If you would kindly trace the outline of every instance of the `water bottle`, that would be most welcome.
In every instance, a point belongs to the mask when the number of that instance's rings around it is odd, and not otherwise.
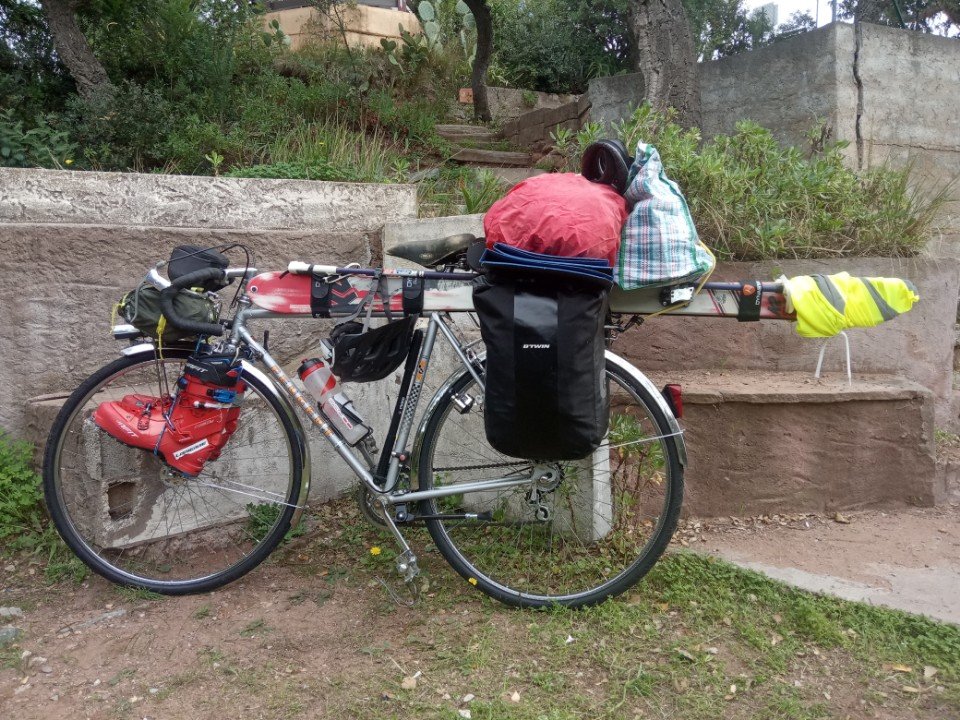
[[[306,388],[317,401],[321,413],[331,424],[342,438],[352,447],[369,435],[372,431],[355,409],[352,402],[340,388],[339,380],[332,374],[329,363],[317,357],[303,361],[298,371],[298,375]]]

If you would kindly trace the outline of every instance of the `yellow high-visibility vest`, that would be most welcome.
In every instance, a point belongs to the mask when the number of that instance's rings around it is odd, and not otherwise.
[[[814,275],[794,277],[784,282],[789,310],[791,305],[797,316],[796,330],[799,335],[806,337],[831,337],[843,330],[855,327],[872,327],[909,311],[920,298],[914,285],[908,281],[896,278],[853,277],[843,272],[832,275]]]

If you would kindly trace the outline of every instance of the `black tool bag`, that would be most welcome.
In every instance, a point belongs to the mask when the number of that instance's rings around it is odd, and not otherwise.
[[[536,460],[566,460],[584,458],[600,445],[608,429],[609,407],[604,358],[604,324],[607,313],[607,288],[590,283],[544,275],[523,276],[512,273],[480,276],[474,286],[474,302],[487,352],[485,388],[485,431],[490,445],[505,455]]]

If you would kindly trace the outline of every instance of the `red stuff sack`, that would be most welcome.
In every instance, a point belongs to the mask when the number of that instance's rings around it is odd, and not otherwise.
[[[197,476],[208,461],[216,460],[237,427],[241,400],[247,386],[240,377],[240,366],[231,358],[208,357],[190,359],[177,383],[179,390],[174,397],[159,397],[135,394],[126,395],[120,400],[101,403],[94,412],[92,419],[97,426],[116,439],[129,446],[154,452],[172,468],[188,476]]]
[[[610,186],[590,182],[579,174],[565,173],[539,175],[520,182],[503,198],[495,203],[485,215],[484,226],[487,248],[500,243],[530,251],[565,257],[581,257],[602,259],[614,266],[618,252],[622,227],[628,215],[626,201]]]

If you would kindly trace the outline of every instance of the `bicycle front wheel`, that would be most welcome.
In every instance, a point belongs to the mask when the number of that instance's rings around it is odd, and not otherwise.
[[[422,490],[531,472],[536,466],[549,468],[557,479],[549,486],[531,493],[532,484],[501,490],[447,496],[424,502],[424,513],[442,517],[425,521],[438,550],[461,576],[497,600],[520,607],[566,606],[578,607],[599,603],[634,586],[651,568],[666,548],[676,526],[682,500],[683,480],[677,440],[663,412],[647,388],[621,366],[607,358],[606,372],[610,397],[609,431],[602,445],[590,456],[579,461],[537,462],[504,456],[489,445],[484,432],[483,399],[472,376],[466,371],[447,388],[427,420],[418,456],[417,479]],[[454,519],[465,514],[480,515],[481,519]]]
[[[208,591],[236,579],[263,561],[288,532],[300,497],[303,467],[302,439],[279,401],[259,378],[245,375],[247,389],[236,429],[216,460],[207,462],[198,477],[188,477],[172,469],[150,451],[126,446],[100,429],[90,417],[100,403],[133,394],[160,396],[171,393],[190,353],[171,349],[158,358],[151,352],[120,358],[91,376],[68,399],[54,423],[46,448],[43,474],[44,492],[50,514],[65,543],[93,570],[114,583],[174,595]]]

